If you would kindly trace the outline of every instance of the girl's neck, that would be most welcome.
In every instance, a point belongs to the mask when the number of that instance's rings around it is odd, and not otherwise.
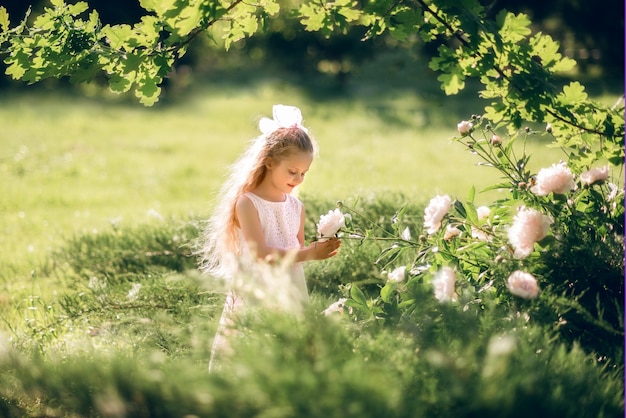
[[[265,187],[263,182],[250,192],[265,200],[273,202],[284,202],[287,198],[285,193],[270,187]]]

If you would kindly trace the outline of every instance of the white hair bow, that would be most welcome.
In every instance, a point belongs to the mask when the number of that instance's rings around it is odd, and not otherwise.
[[[267,135],[273,132],[279,128],[288,127],[297,127],[307,133],[309,132],[302,124],[302,115],[300,110],[298,107],[279,104],[273,106],[273,119],[270,119],[264,116],[259,122],[259,128],[262,134]]]

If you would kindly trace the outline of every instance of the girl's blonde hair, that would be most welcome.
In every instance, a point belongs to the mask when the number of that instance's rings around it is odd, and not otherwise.
[[[216,277],[227,277],[232,273],[234,258],[241,250],[241,246],[235,209],[236,203],[240,196],[255,189],[262,181],[266,174],[266,162],[271,158],[276,161],[280,161],[295,152],[317,153],[317,145],[306,129],[298,126],[276,128],[273,132],[254,138],[246,150],[230,168],[228,177],[220,189],[219,200],[216,205],[213,213],[200,237],[199,245],[200,271]]]

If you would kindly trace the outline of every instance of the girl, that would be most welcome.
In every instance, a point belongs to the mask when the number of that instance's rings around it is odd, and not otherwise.
[[[338,238],[305,246],[304,237],[305,212],[303,204],[291,193],[303,180],[309,169],[317,149],[314,141],[302,123],[302,114],[296,106],[274,105],[272,119],[263,118],[258,124],[262,134],[254,140],[232,167],[228,178],[221,190],[221,198],[203,236],[201,270],[212,276],[230,279],[251,272],[245,267],[267,263],[274,264],[279,260],[291,261],[289,271],[289,285],[303,302],[308,299],[302,261],[327,259],[337,253],[340,243]],[[245,297],[233,287],[228,293],[212,349],[210,369],[215,356],[230,351],[226,339],[237,313],[245,306]]]

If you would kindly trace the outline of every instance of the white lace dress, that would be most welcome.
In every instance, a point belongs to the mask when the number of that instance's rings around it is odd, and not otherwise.
[[[300,247],[298,236],[303,208],[303,204],[294,196],[287,194],[284,202],[267,201],[252,193],[243,194],[252,202],[258,213],[266,244],[271,247],[286,249],[296,249]],[[305,279],[303,266],[301,262],[296,262],[288,265],[286,277],[287,283],[284,279],[279,283],[274,283],[275,289],[266,281],[275,279],[279,281],[279,277],[269,278],[262,274],[252,278],[258,282],[250,284],[255,288],[250,290],[256,293],[260,292],[266,298],[279,298],[286,295],[290,300],[297,299],[296,303],[308,302],[308,292]],[[246,307],[248,298],[241,293],[249,293],[233,289],[228,292],[223,311],[213,343],[209,368],[211,370],[215,361],[223,354],[228,354],[230,350],[227,339],[231,332],[238,312]],[[244,260],[250,257],[250,251],[240,233],[242,245],[242,256]],[[273,305],[280,304],[278,299]]]

